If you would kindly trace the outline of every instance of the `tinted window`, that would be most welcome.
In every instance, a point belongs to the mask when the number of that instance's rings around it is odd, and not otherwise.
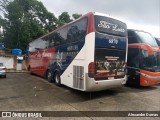
[[[158,46],[160,46],[160,39],[156,38],[155,38],[157,42]]]
[[[43,41],[40,47],[40,49],[43,49],[48,48],[49,45],[48,36],[46,36],[42,38],[42,42]]]
[[[129,31],[128,29],[128,41],[129,45],[131,43],[139,43],[135,33],[133,31]]]
[[[135,37],[135,33],[132,31],[128,30],[128,36],[131,37]]]
[[[48,48],[49,42],[48,41],[48,37],[42,37],[44,38],[40,38],[34,41],[29,44],[29,51],[33,51],[40,50]]]
[[[139,49],[129,48],[128,51],[128,61],[127,59],[128,62],[128,66],[133,67],[139,68],[140,67],[140,63],[139,63],[141,56]]]
[[[56,39],[55,37],[56,42],[55,40],[55,45],[63,44],[66,43],[67,35],[67,27],[64,28],[58,31],[56,37],[55,35]]]
[[[152,55],[148,55],[147,51],[143,50],[141,50],[142,52],[142,69],[148,70],[151,71],[155,71],[153,72],[158,71],[160,71],[160,68],[158,67],[159,65],[159,61],[158,52],[153,52]]]
[[[128,36],[128,41],[129,45],[131,43],[138,43],[138,41],[136,37],[130,36],[132,37]]]
[[[54,34],[56,33],[51,33],[53,34],[50,34],[48,38],[49,42],[49,47],[53,47],[55,44],[55,39]]]
[[[64,44],[66,43],[78,41],[85,37],[85,36],[87,29],[87,18],[85,18],[72,24],[63,28],[62,29],[55,32],[49,35],[49,47],[51,47]]]
[[[135,31],[135,32],[138,36],[143,44],[144,43],[151,45],[153,47],[158,47],[158,46],[154,38],[148,33],[139,31]]]
[[[87,18],[85,18],[72,24],[68,26],[67,41],[69,42],[73,42],[78,41],[85,37],[87,29]]]
[[[98,32],[105,33],[113,35],[122,36],[127,36],[127,33],[126,24],[120,21],[110,18],[102,16],[95,16],[95,27]]]
[[[66,35],[67,31],[67,28],[63,28],[63,29],[57,31],[49,35],[49,47],[51,47],[59,45],[66,43],[67,33]]]
[[[64,28],[61,29],[46,36],[42,38],[40,38],[34,41],[29,44],[29,51],[33,51],[43,49],[50,47],[55,47],[53,46],[61,45],[66,43],[78,41],[85,37],[87,30],[87,18],[83,18],[85,19],[82,19],[74,23],[64,27]]]
[[[61,42],[62,44],[63,39],[60,35],[59,31],[58,31],[52,34],[52,36],[54,41],[54,45],[60,45]]]

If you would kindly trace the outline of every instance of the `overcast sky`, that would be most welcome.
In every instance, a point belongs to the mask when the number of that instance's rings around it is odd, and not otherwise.
[[[42,1],[45,7],[51,12],[55,14],[55,16],[57,16],[61,14],[62,12],[67,11],[70,15],[74,13],[86,14],[88,12],[92,11],[104,13],[108,14],[114,17],[118,18],[124,22],[126,22],[129,29],[130,28],[144,30],[151,33],[152,35],[156,37],[160,37],[160,0],[40,0],[38,1]]]

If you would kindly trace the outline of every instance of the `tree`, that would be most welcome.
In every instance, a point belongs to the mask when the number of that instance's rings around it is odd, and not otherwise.
[[[6,11],[5,10],[7,5],[9,4],[9,0],[0,0],[0,12],[4,13],[5,15]]]
[[[5,13],[4,14],[4,18],[0,18],[0,26],[3,26],[4,32],[4,37],[3,41],[4,41],[6,47],[11,48],[11,49],[16,47],[21,49],[24,51],[25,51],[30,41],[39,37],[50,31],[54,30],[56,28],[57,18],[51,13],[47,11],[47,10],[42,3],[36,0],[11,0],[7,3],[9,4],[2,4],[4,5],[3,8],[1,7]],[[2,0],[5,1],[7,0]]]
[[[72,19],[71,19],[69,14],[67,13],[69,12],[63,12],[60,16],[59,14],[58,20],[58,24],[57,22],[58,26],[59,27],[65,24],[66,23],[68,23],[72,21]]]
[[[3,34],[0,35],[0,40],[3,41],[6,47],[11,49],[14,48],[19,48],[25,51],[30,41],[39,37],[45,34],[46,33],[51,31],[63,25],[72,21],[72,20],[68,12],[63,12],[58,18],[58,20],[54,15],[54,14],[47,11],[47,10],[41,2],[37,0],[0,0],[0,13],[4,13],[2,14],[4,15],[0,16],[0,27],[4,28],[3,29]],[[76,13],[71,16],[75,19],[76,19],[82,15],[77,13]]]
[[[82,16],[82,14],[75,13],[75,14],[72,15],[72,16],[74,19],[75,20]]]

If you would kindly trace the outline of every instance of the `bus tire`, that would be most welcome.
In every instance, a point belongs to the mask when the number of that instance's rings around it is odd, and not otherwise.
[[[29,66],[29,70],[28,68],[30,75],[33,75],[31,68]]]
[[[55,84],[60,87],[61,86],[61,82],[60,75],[58,72],[55,72],[54,77]]]
[[[50,70],[48,70],[46,76],[47,81],[49,82],[53,82],[52,78],[52,74]]]

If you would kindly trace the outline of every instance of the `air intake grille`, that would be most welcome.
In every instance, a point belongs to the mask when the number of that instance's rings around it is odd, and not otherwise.
[[[73,87],[76,88],[80,89],[84,89],[84,67],[82,66],[73,66]]]

